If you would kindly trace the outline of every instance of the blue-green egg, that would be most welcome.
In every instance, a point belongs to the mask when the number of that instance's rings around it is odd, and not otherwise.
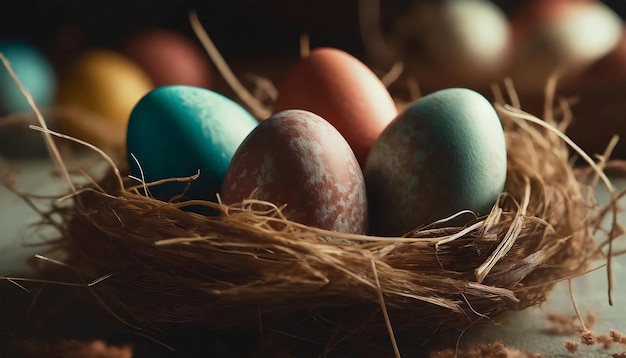
[[[130,175],[143,179],[147,183],[165,179],[186,177],[194,175],[199,172],[199,178],[189,183],[171,182],[155,186],[149,189],[154,198],[167,201],[184,193],[183,199],[216,200],[216,193],[220,190],[226,171],[235,152],[244,139],[258,125],[256,119],[238,104],[218,93],[202,88],[183,85],[174,85],[156,88],[140,99],[130,114],[127,135],[127,151]]]
[[[470,210],[479,215],[488,214],[504,187],[507,169],[507,158],[504,132],[498,115],[490,102],[483,96],[475,91],[463,88],[449,88],[432,93],[413,102],[388,125],[371,149],[364,171],[370,209],[371,230],[373,234],[394,236],[403,234],[422,225],[426,225],[464,210]]]
[[[4,41],[0,43],[0,51],[6,57],[15,73],[20,81],[32,96],[35,102],[40,108],[44,108],[53,104],[55,97],[57,84],[54,69],[44,54],[34,47],[26,43],[17,41]],[[1,65],[0,72],[0,114],[4,115],[27,111],[31,108],[23,94],[19,91],[18,87],[5,67]]]

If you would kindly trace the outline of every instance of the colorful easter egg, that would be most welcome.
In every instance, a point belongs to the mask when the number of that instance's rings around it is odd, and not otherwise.
[[[374,73],[356,58],[345,52],[334,48],[317,48],[297,63],[284,78],[278,88],[279,94],[274,106],[274,112],[289,109],[303,109],[319,115],[332,124],[342,135],[351,146],[360,164],[364,164],[371,146],[385,127],[397,114],[395,104],[386,88]]]
[[[622,34],[623,22],[616,13],[600,1],[574,0],[532,0],[523,3],[512,16],[511,21],[514,37],[515,59],[511,75],[516,85],[516,89],[521,92],[536,92],[543,93],[548,78],[556,71],[560,71],[560,77],[573,76],[612,51],[618,44]]]
[[[401,235],[415,228],[447,217],[463,210],[472,210],[478,215],[487,215],[504,187],[507,168],[506,148],[504,134],[498,115],[489,101],[480,94],[472,90],[460,88],[451,88],[432,93],[413,102],[386,128],[372,148],[364,172],[368,192],[372,232],[381,235]]]
[[[152,182],[165,179],[189,177],[199,173],[199,177],[190,183],[178,182],[171,182],[149,188],[153,196],[164,201],[180,195],[188,199],[216,200],[216,193],[220,190],[226,171],[235,152],[244,139],[257,125],[256,119],[243,108],[231,100],[215,92],[197,87],[181,85],[159,87],[151,91],[138,102],[132,111],[128,125],[126,144],[130,174],[147,182]]]
[[[149,76],[135,63],[119,53],[108,50],[100,49],[85,52],[77,59],[61,77],[58,99],[58,104],[67,110],[74,110],[85,113],[82,121],[64,121],[61,117],[60,124],[65,133],[98,145],[100,136],[95,132],[99,126],[83,122],[92,120],[96,122],[104,120],[107,130],[119,132],[119,137],[123,139],[131,110],[140,98],[154,88]]]
[[[221,193],[222,200],[228,204],[238,203],[247,198],[257,189],[256,198],[268,201],[280,206],[286,205],[282,212],[288,219],[307,225],[335,231],[363,234],[367,227],[367,198],[362,171],[349,145],[336,129],[325,120],[314,113],[301,110],[286,110],[275,114],[261,123],[248,137],[237,151],[228,169]]]
[[[423,1],[415,2],[408,12],[399,16],[394,23],[392,33],[397,37],[404,54],[404,62],[407,69],[415,75],[423,86],[438,88],[452,86],[484,86],[501,77],[508,67],[512,46],[510,24],[505,14],[493,1],[483,0],[443,0],[441,1]]]
[[[123,53],[133,60],[145,70],[157,87],[178,84],[210,88],[213,80],[213,75],[209,57],[203,51],[200,46],[189,38],[178,32],[166,29],[152,29],[134,35],[123,43]]]
[[[35,102],[40,108],[44,108],[53,104],[56,91],[56,77],[52,66],[47,59],[38,49],[24,42],[12,41],[0,42],[0,51],[10,63],[13,70],[24,87],[32,96]],[[0,114],[14,114],[19,112],[30,111],[31,107],[13,79],[2,65],[0,71]]]

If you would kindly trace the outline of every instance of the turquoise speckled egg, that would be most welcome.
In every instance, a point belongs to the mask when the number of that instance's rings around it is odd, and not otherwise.
[[[374,145],[368,158],[364,172],[370,206],[371,233],[379,235],[401,235],[421,225],[428,224],[463,210],[471,210],[480,215],[487,214],[504,188],[507,168],[506,146],[503,129],[497,113],[489,101],[477,92],[462,88],[451,88],[435,92],[421,98],[411,104],[388,125]]]
[[[150,188],[152,195],[161,200],[166,201],[185,192],[184,199],[216,200],[216,194],[221,187],[226,171],[235,152],[244,139],[257,125],[256,119],[243,108],[231,100],[219,94],[203,88],[181,85],[158,87],[145,95],[136,105],[130,115],[127,134],[127,150],[130,174],[140,178],[142,171],[146,183],[171,178],[187,177],[195,174],[199,171],[199,178],[193,181],[186,192],[187,183],[171,182]],[[136,163],[131,154],[135,156],[141,168]]]
[[[42,108],[51,105],[54,100],[56,92],[56,78],[54,70],[45,56],[35,48],[28,44],[16,41],[5,41],[0,43],[0,51],[9,61],[12,68],[20,81],[32,96],[38,106]],[[0,114],[11,114],[30,110],[31,108],[23,94],[22,94],[4,66],[0,66]]]

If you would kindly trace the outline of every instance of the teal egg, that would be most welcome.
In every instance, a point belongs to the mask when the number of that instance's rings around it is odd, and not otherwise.
[[[471,210],[480,215],[488,214],[505,184],[507,168],[506,146],[504,133],[499,117],[491,103],[480,94],[472,90],[461,88],[451,88],[434,92],[413,102],[388,125],[372,148],[365,167],[364,173],[370,206],[371,233],[379,235],[401,235],[415,228],[447,217],[463,210]]]
[[[203,88],[183,85],[175,85],[156,88],[140,99],[130,114],[127,135],[127,151],[130,174],[139,178],[143,176],[146,183],[165,179],[191,176],[199,172],[199,178],[192,181],[187,190],[187,183],[171,182],[152,187],[149,192],[156,198],[165,201],[184,193],[184,199],[216,200],[216,193],[220,190],[226,171],[235,152],[244,139],[257,125],[256,119],[238,104],[219,94]],[[134,155],[139,164],[131,157]]]
[[[20,81],[32,96],[35,102],[40,108],[44,108],[53,104],[56,93],[56,77],[53,67],[47,59],[40,51],[28,44],[16,41],[5,41],[0,43],[0,50],[10,63],[12,68]],[[30,110],[31,108],[23,94],[19,90],[16,84],[5,68],[1,65],[0,72],[0,114],[11,114]]]

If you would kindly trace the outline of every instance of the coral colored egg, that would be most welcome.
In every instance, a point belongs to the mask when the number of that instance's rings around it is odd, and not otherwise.
[[[487,215],[504,187],[507,169],[505,137],[498,115],[489,101],[477,92],[462,88],[451,88],[432,93],[413,102],[387,127],[373,147],[364,170],[370,206],[371,227],[373,234],[394,236],[403,234],[421,225],[429,224],[464,210],[471,210],[480,215]]]
[[[184,35],[173,30],[163,29],[153,29],[134,35],[123,44],[123,53],[140,65],[149,75],[157,87],[178,84],[209,88],[211,87],[213,76],[208,56],[204,54],[200,46]]]
[[[364,164],[371,146],[386,126],[398,114],[393,100],[384,85],[366,65],[346,52],[332,48],[318,48],[302,59],[290,70],[278,87],[279,94],[274,106],[274,112],[289,109],[303,109],[317,114],[327,120],[342,134],[353,150],[360,164]]]
[[[222,200],[229,205],[250,197],[252,191],[258,188],[257,198],[279,205],[287,204],[283,212],[288,219],[307,225],[335,231],[361,234],[365,233],[367,225],[367,197],[362,171],[349,145],[336,129],[321,117],[311,112],[300,110],[286,110],[275,114],[261,123],[245,140],[235,154],[226,174],[221,192]]]
[[[58,103],[66,109],[76,109],[94,114],[96,118],[102,118],[112,130],[119,132],[123,138],[130,113],[137,101],[154,87],[148,75],[134,62],[119,53],[108,50],[91,50],[81,55],[61,77],[58,98]],[[98,138],[89,125],[72,122],[61,122],[62,130],[68,134],[89,141],[94,141]]]
[[[244,139],[257,125],[256,119],[237,103],[213,91],[193,86],[175,85],[157,88],[145,95],[135,106],[130,116],[127,134],[127,152],[130,174],[147,182],[152,182],[164,179],[188,177],[199,173],[199,177],[187,187],[187,183],[173,182],[158,185],[150,189],[153,196],[164,201],[169,201],[172,197],[184,194],[183,199],[215,200],[233,155]]]

